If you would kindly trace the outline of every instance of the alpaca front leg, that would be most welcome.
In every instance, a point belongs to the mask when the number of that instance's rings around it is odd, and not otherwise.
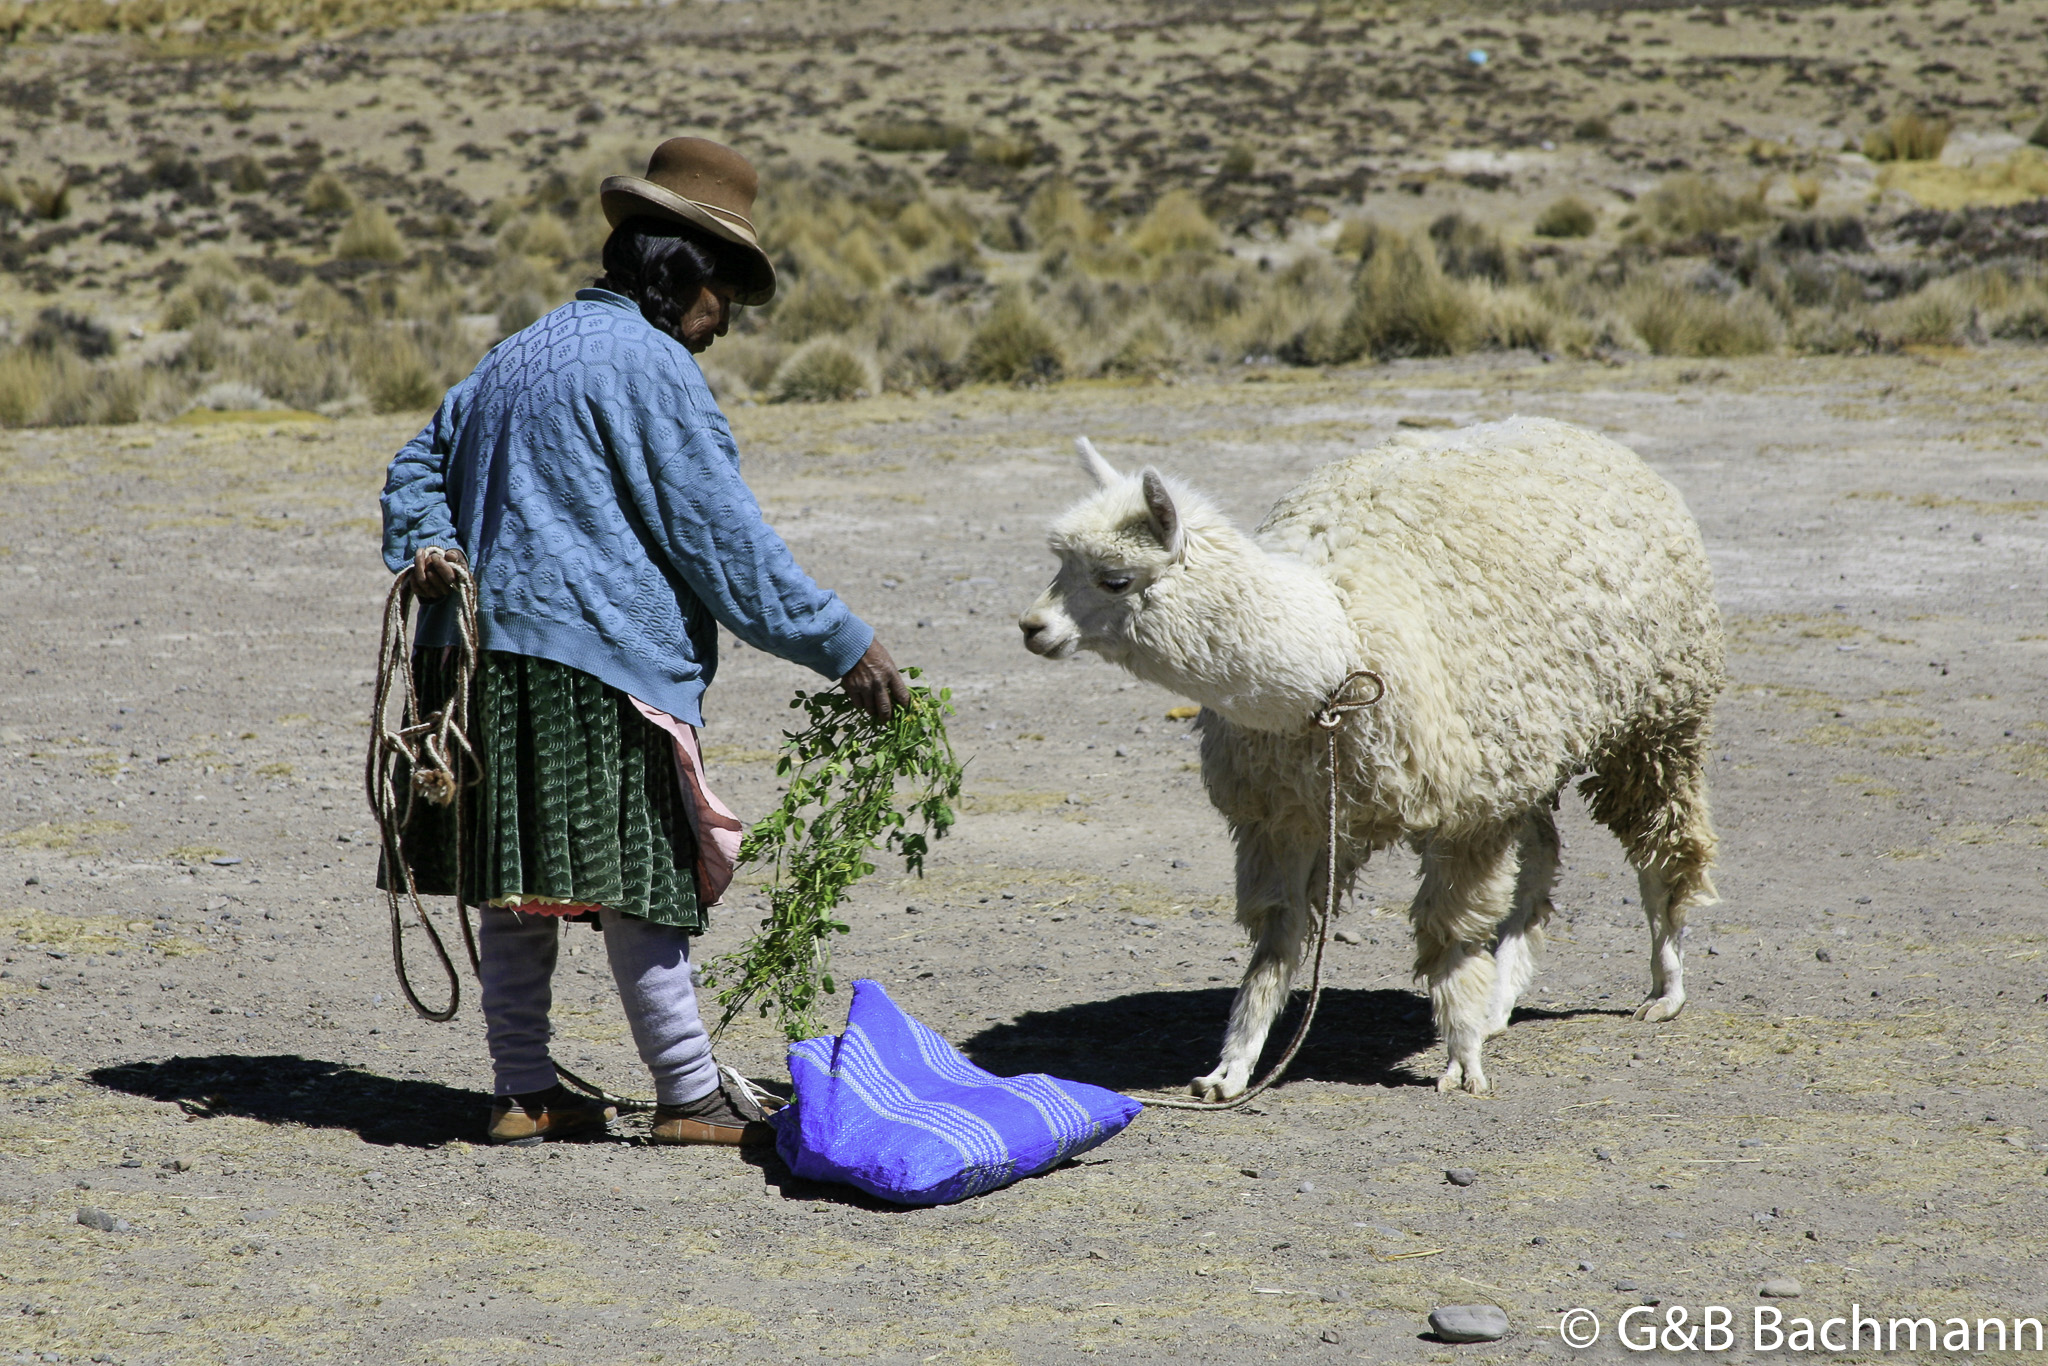
[[[1483,1096],[1491,1090],[1480,1059],[1497,983],[1495,958],[1484,946],[1507,916],[1515,883],[1515,827],[1503,827],[1478,839],[1447,845],[1431,840],[1422,846],[1422,880],[1409,912],[1417,943],[1416,976],[1427,984],[1435,1022],[1448,1052],[1448,1064],[1437,1085],[1440,1092],[1460,1089]]]
[[[1279,942],[1287,936],[1269,931],[1261,934],[1255,954],[1233,1002],[1227,1033],[1218,1067],[1190,1083],[1190,1094],[1209,1101],[1232,1100],[1245,1091],[1274,1021],[1286,1004],[1299,954],[1299,933],[1292,936],[1292,946]],[[1289,917],[1277,909],[1268,916],[1269,925],[1278,922],[1282,930]]]
[[[1651,936],[1651,982],[1648,996],[1635,1013],[1637,1019],[1653,1023],[1667,1021],[1679,1015],[1685,1003],[1683,945],[1687,907],[1681,903],[1674,906],[1667,877],[1655,868],[1638,870],[1639,887]]]

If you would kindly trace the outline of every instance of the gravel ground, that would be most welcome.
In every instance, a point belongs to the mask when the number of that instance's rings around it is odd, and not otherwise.
[[[394,992],[358,775],[383,574],[375,556],[374,491],[409,421],[233,424],[0,433],[0,757],[0,1282],[0,1361],[664,1362],[859,1357],[888,1361],[1545,1360],[1561,1356],[1559,1310],[1586,1305],[1608,1325],[1628,1306],[1732,1306],[1742,1329],[1766,1277],[1802,1282],[1787,1315],[2040,1315],[2039,1196],[2044,1169],[2042,912],[2048,737],[2041,713],[2048,389],[2031,354],[1997,351],[1845,360],[1543,365],[1525,357],[1158,387],[1084,386],[734,413],[751,480],[804,561],[877,623],[896,656],[954,689],[971,800],[921,884],[880,873],[859,891],[839,958],[996,1071],[1043,1070],[1134,1091],[1180,1086],[1212,1065],[1244,947],[1229,915],[1230,855],[1169,696],[1089,660],[1053,666],[1024,654],[1011,621],[1050,573],[1041,527],[1084,487],[1067,449],[1084,430],[1120,465],[1151,460],[1191,478],[1247,522],[1311,467],[1413,421],[1550,413],[1615,433],[1677,483],[1705,525],[1732,634],[1714,770],[1724,900],[1694,923],[1688,1011],[1661,1027],[1627,1018],[1647,981],[1646,933],[1619,850],[1568,800],[1556,942],[1528,1003],[1488,1052],[1495,1098],[1436,1095],[1437,1052],[1399,918],[1414,871],[1403,856],[1374,864],[1347,911],[1322,1015],[1288,1083],[1240,1114],[1150,1113],[1081,1162],[952,1209],[905,1211],[789,1178],[773,1160],[615,1141],[506,1152],[481,1147],[488,1075],[474,1006],[447,1027],[413,1018]],[[793,668],[733,646],[709,707],[713,775],[745,815],[766,810]],[[558,1013],[563,1059],[622,1090],[644,1088],[593,939],[575,930]],[[1431,1308],[1498,1304],[1512,1323],[1502,1342],[1451,1347],[1426,1336]],[[775,1039],[749,1021],[721,1051],[759,1076],[781,1075]],[[749,926],[744,890],[703,946],[730,949]],[[83,1226],[87,1206],[126,1231]]]

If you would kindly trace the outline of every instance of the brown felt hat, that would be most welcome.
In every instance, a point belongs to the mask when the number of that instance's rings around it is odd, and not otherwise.
[[[772,263],[761,248],[751,217],[759,179],[748,160],[728,147],[702,138],[679,137],[662,142],[652,155],[645,178],[619,175],[606,178],[600,185],[601,206],[609,223],[615,227],[633,216],[647,216],[690,224],[713,234],[737,248],[727,254],[736,279],[735,301],[749,305],[764,304],[772,298],[777,284]]]

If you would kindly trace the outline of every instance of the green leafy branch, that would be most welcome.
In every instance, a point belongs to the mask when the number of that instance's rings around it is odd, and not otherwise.
[[[799,692],[790,705],[806,714],[802,729],[785,732],[786,750],[776,771],[789,782],[779,808],[753,825],[741,844],[739,862],[767,866],[769,909],[757,932],[739,951],[716,958],[705,973],[722,1009],[716,1034],[752,1004],[765,1019],[772,1012],[792,1042],[822,1032],[813,1012],[820,993],[834,993],[829,936],[850,931],[836,914],[854,883],[876,870],[867,857],[877,849],[902,856],[906,870],[921,875],[929,841],[943,836],[954,822],[963,773],[948,740],[944,718],[951,713],[950,690],[912,686],[909,702],[895,708],[889,723],[876,722],[839,691]]]

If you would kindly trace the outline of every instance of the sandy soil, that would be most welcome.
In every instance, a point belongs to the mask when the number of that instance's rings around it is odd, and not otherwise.
[[[888,1361],[1550,1360],[1562,1307],[1749,1305],[1766,1272],[1804,1282],[1794,1313],[2039,1314],[2039,1198],[2048,1134],[2042,1030],[2048,727],[2041,718],[2048,388],[2030,354],[1996,351],[1863,360],[1609,367],[1503,359],[1171,387],[1085,386],[735,413],[751,480],[803,559],[956,696],[973,800],[921,885],[879,875],[861,889],[840,958],[995,1070],[1043,1070],[1132,1090],[1177,1086],[1212,1064],[1243,944],[1229,917],[1230,856],[1169,697],[1096,663],[1045,664],[1022,652],[1011,620],[1048,574],[1041,525],[1082,487],[1067,445],[1085,430],[1118,462],[1153,461],[1189,476],[1247,521],[1312,466],[1415,420],[1553,413],[1616,433],[1679,485],[1705,526],[1735,647],[1713,764],[1725,900],[1694,924],[1688,1011],[1664,1027],[1627,1018],[1647,978],[1643,921],[1618,850],[1569,800],[1558,942],[1529,1002],[1489,1053],[1496,1098],[1439,1097],[1426,1005],[1407,982],[1404,859],[1374,865],[1344,920],[1365,942],[1335,948],[1325,1009],[1289,1083],[1237,1115],[1151,1113],[1081,1163],[955,1208],[909,1212],[789,1179],[774,1161],[616,1141],[518,1152],[480,1147],[488,1077],[474,1008],[446,1027],[414,1019],[393,990],[358,778],[382,575],[372,521],[382,465],[411,424],[395,420],[17,432],[0,437],[1,890],[1,1350],[61,1361],[633,1362],[862,1357]],[[745,813],[766,808],[783,703],[805,675],[734,646],[709,707],[714,774]],[[558,1009],[563,1058],[624,1091],[643,1085],[593,939],[577,930]],[[1502,1344],[1450,1348],[1419,1338],[1434,1304],[1501,1304],[1515,1326]],[[775,1040],[750,1023],[721,1051],[761,1076],[780,1073]],[[704,946],[730,948],[749,923],[735,904]],[[81,1205],[127,1220],[126,1234],[79,1226]]]

